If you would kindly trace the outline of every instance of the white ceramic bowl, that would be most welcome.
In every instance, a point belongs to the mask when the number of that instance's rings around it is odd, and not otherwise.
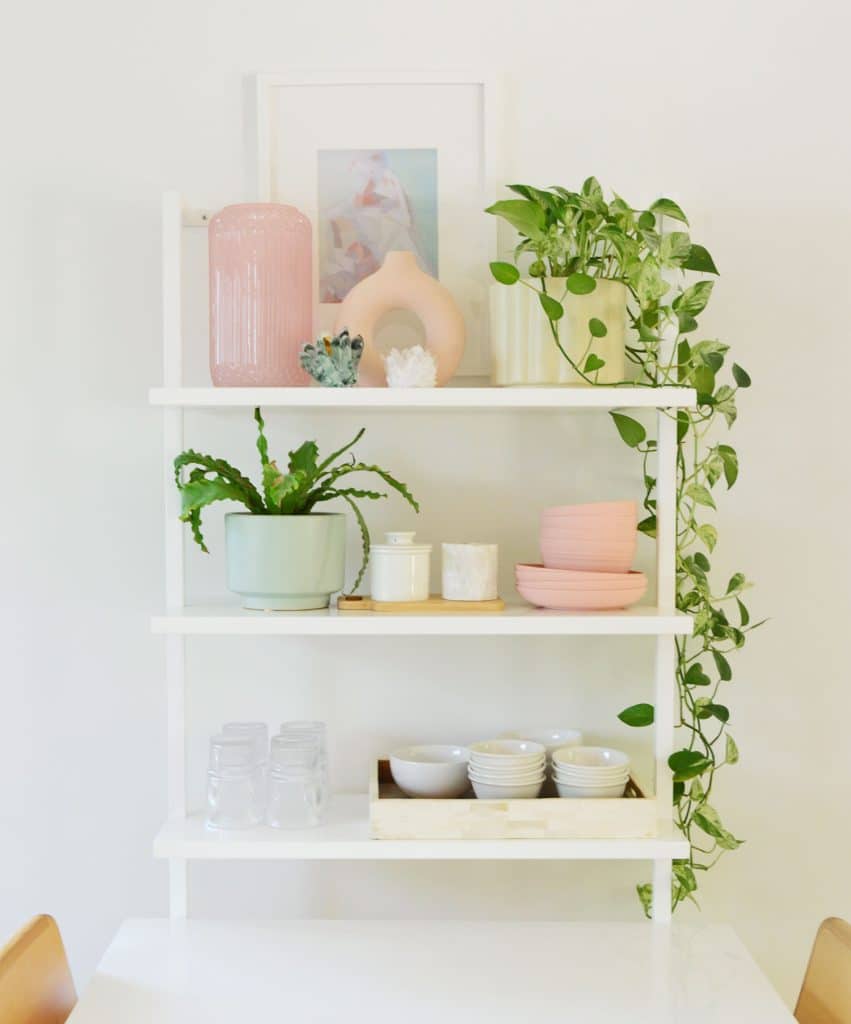
[[[446,799],[459,797],[468,791],[467,765],[469,758],[469,750],[463,747],[448,745],[418,745],[399,749],[390,756],[390,768],[394,781],[408,797]]]
[[[532,729],[515,731],[505,734],[504,738],[511,738],[524,739],[541,744],[549,755],[560,748],[583,744],[583,737],[580,731],[572,729],[537,727]]]
[[[469,767],[468,774],[469,778],[482,782],[491,783],[497,785],[510,785],[545,780],[546,772],[543,766],[529,771],[511,775],[495,774]]]
[[[535,763],[547,754],[542,744],[522,739],[493,739],[470,744],[470,759],[476,763],[489,764],[494,766],[527,764]]]
[[[621,782],[625,782],[629,777],[628,771],[623,771],[621,774],[600,776],[566,772],[557,769],[553,769],[552,776],[555,780],[568,784],[594,786],[602,786],[613,785]]]
[[[556,786],[559,796],[563,798],[617,798],[622,797],[625,789],[625,783],[609,787],[598,787],[594,788],[566,785],[560,782],[556,781]]]
[[[568,767],[607,768],[629,768],[629,758],[627,754],[612,748],[589,746],[571,746],[561,748],[553,753],[553,761],[555,765],[563,765]]]
[[[533,799],[538,796],[543,784],[543,780],[537,782],[514,785],[496,785],[473,780],[472,784],[477,799],[496,799],[500,800],[519,799]]]

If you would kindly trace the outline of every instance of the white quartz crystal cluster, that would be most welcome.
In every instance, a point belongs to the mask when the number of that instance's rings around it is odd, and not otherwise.
[[[388,386],[397,388],[410,387],[434,387],[436,383],[436,365],[433,356],[421,344],[403,349],[392,348],[385,358],[385,367]]]

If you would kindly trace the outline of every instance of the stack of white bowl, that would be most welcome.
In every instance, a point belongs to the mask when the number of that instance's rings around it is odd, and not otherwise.
[[[543,744],[523,739],[494,739],[471,744],[468,772],[476,796],[480,799],[533,799],[539,795],[546,775],[546,749]]]
[[[623,796],[629,776],[629,757],[623,752],[604,747],[572,746],[561,748],[553,753],[552,774],[560,797],[591,798],[615,798]]]

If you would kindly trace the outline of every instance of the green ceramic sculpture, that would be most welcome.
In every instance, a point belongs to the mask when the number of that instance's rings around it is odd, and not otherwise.
[[[323,387],[351,387],[357,383],[359,365],[364,346],[363,338],[358,335],[351,339],[347,329],[343,329],[338,335],[331,336],[325,335],[320,337],[315,344],[305,344],[300,357],[300,366]]]

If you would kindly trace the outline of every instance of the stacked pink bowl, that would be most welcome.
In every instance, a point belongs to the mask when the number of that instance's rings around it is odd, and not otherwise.
[[[611,610],[625,608],[639,601],[647,589],[646,575],[630,570],[637,549],[637,506],[633,500],[557,507],[544,510],[541,517],[540,542],[543,564],[518,563],[515,568],[517,590],[522,596],[535,605],[558,610]]]

